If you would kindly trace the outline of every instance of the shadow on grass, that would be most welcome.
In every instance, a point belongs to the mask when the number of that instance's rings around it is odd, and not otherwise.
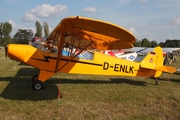
[[[61,78],[60,80],[56,78],[52,78],[44,83],[45,90],[36,91],[31,88],[32,82],[31,80],[32,76],[38,73],[38,70],[33,68],[21,68],[14,77],[0,77],[0,81],[10,81],[9,83],[2,92],[1,95],[4,99],[21,100],[27,100],[36,101],[45,100],[56,99],[58,95],[58,87],[57,85],[60,81],[60,84],[120,84],[124,83],[126,84],[142,86],[146,86],[146,82],[142,81],[131,80],[127,78],[110,78],[110,80],[101,80],[103,79],[94,80],[76,79],[72,78],[74,79]]]
[[[110,78],[110,81],[106,80],[102,80],[100,79],[96,80],[92,80],[78,79],[71,79],[61,78],[60,80],[56,78],[54,79],[52,79],[46,82],[46,83],[53,84],[58,84],[60,81],[60,84],[121,84],[123,83],[132,85],[145,86],[146,86],[146,82],[139,81],[127,79],[128,78]]]
[[[180,73],[172,73],[176,75],[180,75]]]
[[[145,86],[147,86],[145,81],[140,81],[132,80],[124,78],[124,79],[115,78],[111,78],[112,83],[116,83],[116,82],[120,83],[124,83],[132,85]]]
[[[170,78],[158,78],[159,81],[164,81],[175,82],[180,83],[180,78],[179,80]]]

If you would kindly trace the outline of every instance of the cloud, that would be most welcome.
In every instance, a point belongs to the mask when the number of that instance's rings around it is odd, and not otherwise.
[[[26,12],[22,19],[24,21],[36,21],[40,19],[40,18],[47,19],[52,18],[56,18],[58,17],[63,13],[67,11],[67,7],[64,5],[56,4],[58,5],[52,6],[48,4],[42,4],[41,6],[37,6],[37,7]]]
[[[146,0],[138,0],[139,2],[143,2],[144,3],[148,1]]]
[[[35,33],[36,32],[36,28],[34,27],[32,27],[28,28],[21,25],[15,23],[15,21],[11,20],[7,21],[12,25],[12,33],[11,31],[12,38],[18,31],[18,29],[26,29],[34,31],[32,32]]]
[[[17,26],[15,22],[12,20],[7,21],[12,25],[12,28],[15,28]]]
[[[7,21],[12,25],[12,32],[11,33],[13,37],[15,33],[16,33],[20,26],[19,26],[12,20]]]
[[[171,23],[171,24],[176,26],[180,26],[180,18],[178,18],[174,19]]]
[[[136,31],[134,27],[131,27],[129,30],[131,33],[136,34]]]
[[[26,12],[22,19],[22,21],[28,21],[29,22],[34,21],[38,21],[40,19],[34,15],[30,12]]]
[[[84,8],[80,11],[88,13],[92,13],[96,12],[96,9],[93,7],[88,7]]]

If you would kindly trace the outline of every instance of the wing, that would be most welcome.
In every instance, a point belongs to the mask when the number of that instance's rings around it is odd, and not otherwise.
[[[65,42],[74,47],[82,48],[89,43],[92,43],[86,48],[89,49],[106,50],[121,49],[132,48],[134,43],[135,43],[135,38],[130,32],[119,26],[106,22],[98,20],[76,16],[75,16],[73,17],[64,18],[56,27],[51,33],[48,37],[47,39],[50,40],[56,41],[60,39],[62,34],[63,35],[67,37],[66,38]],[[73,43],[72,41],[73,38]]]

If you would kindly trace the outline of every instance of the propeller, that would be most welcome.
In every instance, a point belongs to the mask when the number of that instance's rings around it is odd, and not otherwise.
[[[8,45],[6,45],[4,46],[5,52],[5,56],[7,59],[8,53]]]

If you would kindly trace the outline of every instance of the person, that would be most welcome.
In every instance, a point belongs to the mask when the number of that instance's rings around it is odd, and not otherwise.
[[[164,60],[163,64],[166,65],[168,65],[168,59],[167,54],[164,54]]]
[[[57,53],[58,49],[57,44],[53,43],[55,42],[50,40],[47,42],[47,47],[49,51],[49,52],[56,53]]]
[[[170,52],[169,57],[170,61],[169,62],[170,66],[172,62],[175,66],[176,60],[176,59],[172,52]]]

